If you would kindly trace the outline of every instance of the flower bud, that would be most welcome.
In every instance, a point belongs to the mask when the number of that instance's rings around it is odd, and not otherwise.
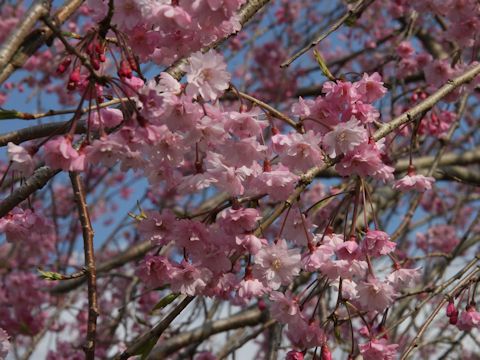
[[[285,360],[303,360],[304,358],[304,357],[303,353],[295,350],[290,350],[286,355],[286,356]]]
[[[330,350],[327,344],[325,342],[321,347],[321,360],[332,360],[332,355]]]

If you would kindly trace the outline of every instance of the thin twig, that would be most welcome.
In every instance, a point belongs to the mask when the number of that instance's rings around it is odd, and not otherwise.
[[[245,99],[255,104],[269,113],[269,114],[278,119],[281,120],[295,129],[299,129],[299,125],[285,114],[279,111],[262,101],[252,96],[247,94],[240,91],[232,91],[240,97]]]
[[[352,18],[356,18],[360,16],[363,11],[371,4],[376,0],[368,0],[366,1],[360,1],[332,24],[327,30],[322,32],[307,45],[301,49],[288,59],[281,64],[280,67],[284,68],[289,66],[291,63],[314,47],[331,34]]]
[[[74,195],[74,199],[77,205],[84,243],[85,264],[85,268],[87,276],[88,292],[88,308],[87,341],[84,349],[87,360],[94,360],[95,356],[96,328],[97,324],[98,310],[96,284],[96,272],[94,252],[93,239],[94,234],[91,223],[86,202],[86,196],[80,175],[76,172],[69,172]]]

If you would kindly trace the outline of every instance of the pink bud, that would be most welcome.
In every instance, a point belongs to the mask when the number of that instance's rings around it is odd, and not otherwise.
[[[56,71],[57,74],[62,74],[66,71],[69,66],[71,62],[72,61],[70,57],[66,57],[59,65]]]
[[[455,306],[453,301],[449,301],[448,305],[447,306],[446,313],[447,317],[451,317],[454,313],[456,310]]]
[[[91,60],[91,64],[94,69],[95,70],[99,70],[100,68],[100,64],[98,59],[92,58]]]
[[[304,358],[304,357],[303,353],[295,350],[290,350],[286,355],[286,360],[303,360]]]
[[[263,299],[260,299],[258,302],[257,307],[258,305],[259,310],[264,311],[266,309],[266,305]]]
[[[120,69],[119,67],[117,74],[118,72],[119,77],[123,78],[124,77],[129,78],[129,80],[132,76],[132,73],[131,68],[127,61],[123,60],[122,60],[120,64]]]
[[[332,355],[330,350],[327,344],[325,342],[321,347],[321,360],[332,360]]]
[[[457,324],[458,318],[458,310],[455,309],[451,316],[450,317],[449,323],[453,325]]]

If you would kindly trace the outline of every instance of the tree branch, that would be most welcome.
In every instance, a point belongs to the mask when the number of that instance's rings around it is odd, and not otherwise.
[[[18,27],[13,31],[5,42],[0,50],[0,69],[3,69],[11,59],[22,43],[26,38],[34,26],[38,19],[49,14],[51,6],[51,0],[35,0],[18,23]]]
[[[52,34],[52,31],[46,27],[42,27],[41,29],[35,30],[28,35],[15,53],[9,60],[8,64],[0,68],[0,84],[6,81],[15,70],[22,67],[28,59],[31,56],[41,47]],[[69,0],[55,13],[56,24],[60,25],[66,21],[80,6],[84,0]]]
[[[96,328],[97,324],[98,310],[96,284],[96,273],[94,252],[93,239],[94,234],[91,223],[85,198],[86,196],[80,176],[77,172],[69,172],[74,195],[74,199],[77,205],[82,231],[84,243],[85,267],[87,277],[88,289],[88,308],[87,341],[84,349],[87,360],[94,360],[95,356]]]
[[[0,218],[7,214],[15,207],[30,196],[34,192],[44,187],[50,179],[60,172],[62,170],[54,170],[47,166],[43,166],[36,170],[31,177],[26,180],[25,184],[18,188],[13,191],[10,196],[9,196],[0,203]]]

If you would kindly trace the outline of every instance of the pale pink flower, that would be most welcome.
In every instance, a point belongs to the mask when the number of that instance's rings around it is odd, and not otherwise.
[[[195,98],[199,95],[206,101],[215,100],[229,87],[230,75],[226,70],[226,64],[222,56],[214,51],[211,50],[204,54],[199,51],[194,53],[190,56],[188,65],[184,66],[188,84],[186,88],[186,94]]]
[[[85,155],[80,153],[72,147],[71,140],[62,136],[49,140],[44,146],[44,158],[47,165],[54,169],[60,169],[68,171],[83,171],[85,167]]]
[[[457,324],[457,327],[461,330],[465,331],[469,331],[474,328],[480,328],[480,313],[476,311],[475,307],[471,305],[468,305],[466,309],[460,313]]]
[[[287,324],[298,320],[297,319],[301,313],[298,302],[298,300],[289,290],[284,294],[278,291],[274,291],[270,293],[270,299],[272,303],[270,307],[270,313],[273,318],[282,323]]]
[[[283,148],[279,157],[282,164],[294,170],[304,172],[315,166],[321,166],[323,163],[323,156],[319,145],[320,141],[319,135],[310,130],[305,133],[306,134],[292,133],[288,135],[289,139],[288,143]]]
[[[9,160],[12,161],[11,170],[20,172],[24,176],[29,176],[33,171],[35,167],[35,163],[32,157],[26,149],[11,142],[7,143],[7,152]]]
[[[202,292],[206,287],[208,283],[211,279],[213,274],[209,269],[202,267],[198,267],[189,263],[189,262],[183,260],[179,267],[175,268],[170,276],[172,280],[170,284],[172,292],[177,292],[188,295],[193,296],[202,294]]]
[[[137,269],[137,276],[145,283],[152,288],[159,287],[169,283],[172,279],[171,276],[174,266],[169,259],[164,256],[157,256],[147,255],[140,263]]]
[[[359,259],[361,256],[360,248],[357,242],[355,241],[346,241],[336,246],[338,247],[335,248],[335,253],[339,259],[344,260],[351,261]]]
[[[361,310],[370,311],[376,311],[380,312],[384,310],[391,305],[393,301],[395,296],[397,295],[393,287],[389,283],[381,281],[375,278],[369,278],[368,281],[359,282],[357,285],[358,297],[358,301],[361,306]]]
[[[209,152],[205,161],[206,163],[206,171],[210,176],[216,180],[216,186],[234,196],[242,195],[244,192],[244,187],[243,183],[253,172],[253,170],[246,166],[236,167],[227,165],[226,160],[222,155],[215,153]]]
[[[287,199],[291,194],[294,191],[295,185],[299,177],[293,173],[286,167],[282,165],[274,166],[271,171],[265,171],[255,178],[252,183],[252,187],[259,191],[257,193],[267,193],[275,201],[279,201]]]
[[[236,244],[241,246],[252,255],[256,255],[260,250],[263,246],[267,245],[267,241],[264,239],[259,238],[252,234],[247,234],[243,235],[239,235],[235,237]]]
[[[295,347],[303,349],[308,348],[319,347],[323,345],[326,341],[326,335],[320,324],[317,320],[311,322],[299,317],[297,321],[289,323],[287,329],[286,335]]]
[[[324,136],[322,144],[325,150],[331,157],[335,157],[338,155],[345,154],[364,142],[368,139],[367,133],[365,129],[355,117],[352,117],[347,123],[340,123],[334,127],[332,131],[329,132]]]
[[[314,104],[315,103],[313,100],[307,99],[306,100],[301,97],[299,97],[298,103],[294,103],[291,108],[292,114],[293,114],[300,117],[307,117],[311,115],[311,108]]]
[[[166,210],[161,213],[154,211],[149,211],[145,212],[146,218],[138,222],[137,228],[140,235],[142,239],[148,240],[155,244],[161,245],[165,245],[172,239],[169,237],[175,225],[175,216],[171,211]]]
[[[382,156],[382,145],[380,141],[377,143],[368,141],[370,142],[364,142],[351,151],[347,153],[341,161],[337,164],[335,168],[341,176],[346,176],[355,174],[364,177],[371,176],[384,182],[393,179],[394,168],[390,167],[383,163],[381,156]]]
[[[224,231],[229,234],[241,234],[255,229],[258,220],[262,219],[261,218],[258,210],[254,208],[242,208],[238,209],[230,208],[225,210],[220,214],[218,218],[218,222],[221,226]]]
[[[254,108],[249,111],[245,111],[241,112],[231,111],[224,114],[226,118],[225,125],[225,130],[241,138],[256,136],[261,136],[263,129],[265,129],[268,124],[265,120],[259,120],[260,115],[264,113],[258,108]]]
[[[454,76],[454,71],[451,66],[448,60],[444,59],[442,60],[434,60],[433,62],[429,62],[424,69],[425,77],[427,83],[435,87],[441,86]]]
[[[364,73],[363,78],[359,81],[355,83],[355,88],[356,86],[357,93],[361,95],[364,101],[371,103],[380,98],[388,91],[383,85],[384,84],[381,80],[381,76],[376,72],[371,75]]]
[[[316,246],[313,252],[308,252],[302,256],[302,261],[303,267],[306,271],[313,272],[319,270],[334,254],[334,247],[327,245]]]
[[[362,242],[362,251],[370,256],[375,257],[388,254],[394,250],[396,246],[396,243],[390,241],[390,238],[388,234],[382,231],[376,230],[368,230]]]
[[[416,190],[420,192],[424,192],[432,188],[432,184],[436,180],[432,177],[428,177],[421,175],[413,173],[414,174],[407,174],[401,179],[395,182],[393,186],[394,189],[402,191],[407,191]]]
[[[400,290],[412,287],[415,283],[421,276],[420,272],[420,268],[410,269],[401,268],[394,271],[387,276],[387,281],[391,283],[396,290]]]
[[[287,242],[283,239],[279,239],[277,243],[265,247],[259,251],[255,257],[255,263],[254,272],[255,276],[263,281],[267,285],[274,290],[278,289],[282,285],[289,285],[299,273],[301,264],[300,262],[301,258],[299,249],[288,249]]]
[[[373,339],[367,343],[359,345],[360,352],[364,359],[365,360],[395,360],[397,356],[397,352],[398,344],[388,344],[387,340],[383,338],[379,339]]]
[[[108,108],[103,108],[96,111],[92,112],[90,119],[90,125],[96,129],[97,129],[102,125],[104,129],[108,128],[112,128],[120,124],[123,120],[123,115],[122,111],[118,109]]]
[[[238,288],[238,296],[244,300],[249,300],[253,298],[262,296],[267,290],[264,284],[259,280],[252,277],[253,278],[244,279],[239,283]]]

